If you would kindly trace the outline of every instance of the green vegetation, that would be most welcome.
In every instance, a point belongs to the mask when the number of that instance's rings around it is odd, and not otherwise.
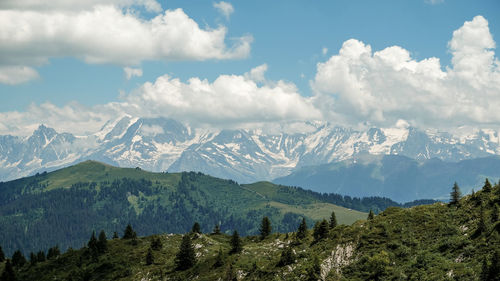
[[[326,196],[298,188],[280,186],[265,182],[248,185],[241,185],[233,181],[214,178],[200,173],[150,173],[140,169],[118,168],[92,161],[87,161],[77,165],[49,173],[45,173],[0,184],[0,238],[5,254],[9,256],[17,249],[26,254],[57,245],[64,251],[71,247],[76,248],[87,243],[92,231],[104,230],[104,235],[108,237],[123,236],[135,243],[134,237],[163,233],[185,233],[192,229],[194,221],[200,224],[199,233],[208,233],[213,230],[213,226],[218,225],[218,232],[229,234],[236,228],[241,235],[254,235],[259,233],[260,221],[264,216],[268,217],[274,231],[283,232],[290,232],[295,230],[303,217],[312,225],[314,221],[328,217],[332,211],[336,213],[340,223],[349,224],[366,217],[365,213],[333,205]],[[123,229],[128,223],[130,227],[124,233]],[[132,226],[138,232],[131,231]]]
[[[500,201],[500,186],[496,185],[460,199],[459,204],[453,205],[439,203],[405,209],[394,207],[388,209],[369,220],[360,220],[352,225],[338,225],[332,228],[327,220],[320,221],[314,229],[303,230],[306,221],[301,219],[295,227],[296,232],[280,233],[270,233],[264,240],[259,236],[240,237],[236,231],[231,236],[227,234],[160,234],[150,237],[138,237],[135,245],[130,238],[107,240],[107,251],[99,254],[95,260],[92,256],[90,246],[77,250],[70,250],[46,260],[35,263],[14,264],[10,259],[0,263],[1,276],[14,273],[18,280],[196,280],[233,280],[319,280],[419,280],[499,280],[500,264],[500,223],[497,212]],[[256,220],[258,224],[262,222],[262,217]],[[200,224],[201,228],[210,227]],[[299,233],[304,233],[300,240]]]

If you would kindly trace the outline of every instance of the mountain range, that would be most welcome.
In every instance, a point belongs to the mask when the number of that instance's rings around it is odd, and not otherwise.
[[[162,118],[137,118],[126,116],[108,122],[97,132],[78,137],[70,133],[62,133],[41,124],[30,136],[25,137],[6,135],[0,136],[0,180],[9,180],[45,171],[50,171],[89,159],[123,167],[139,167],[146,170],[160,172],[198,171],[218,177],[232,179],[242,183],[273,179],[286,176],[303,167],[339,162],[361,155],[401,155],[418,161],[435,158],[450,162],[489,156],[499,154],[500,150],[498,132],[487,130],[481,130],[471,135],[457,136],[445,132],[423,131],[413,127],[401,126],[393,128],[372,128],[362,131],[317,122],[301,123],[299,132],[268,132],[261,130],[220,130],[201,128],[194,128],[172,119]]]

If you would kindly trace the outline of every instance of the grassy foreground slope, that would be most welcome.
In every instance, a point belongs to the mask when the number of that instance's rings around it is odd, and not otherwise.
[[[92,161],[86,161],[74,166],[48,173],[44,173],[0,184],[0,238],[4,251],[9,255],[18,249],[26,253],[58,245],[63,251],[69,247],[82,247],[92,230],[104,230],[109,236],[115,231],[120,232],[125,224],[131,223],[138,231],[138,235],[150,235],[156,233],[184,233],[190,229],[194,221],[199,221],[204,232],[211,231],[216,224],[220,224],[223,232],[229,233],[234,229],[238,229],[242,235],[257,234],[261,217],[267,216],[271,219],[275,230],[282,232],[292,231],[303,216],[310,223],[316,220],[328,217],[332,211],[336,212],[340,223],[350,224],[359,219],[366,218],[366,213],[346,209],[321,200],[317,194],[296,188],[275,185],[267,182],[263,182],[250,185],[240,185],[234,181],[215,178],[199,173],[154,173],[132,168],[119,168]]]
[[[139,238],[135,246],[131,240],[116,239],[108,241],[108,251],[93,260],[87,247],[77,250],[72,250],[51,260],[15,268],[19,280],[67,280],[319,280],[500,280],[500,224],[499,218],[500,186],[495,186],[491,191],[483,190],[462,199],[457,206],[439,203],[406,209],[390,208],[370,220],[361,220],[351,225],[339,225],[328,230],[324,237],[314,237],[311,229],[304,239],[298,239],[296,233],[272,234],[263,240],[255,236],[243,237],[243,250],[239,253],[230,254],[230,236],[225,234],[192,234],[191,239],[196,255],[196,265],[186,270],[176,270],[175,257],[180,245],[181,235],[168,234]],[[160,237],[163,247],[153,251],[154,261],[150,266],[146,264],[146,256],[152,240]],[[285,249],[290,249],[292,257],[284,267],[278,264]],[[220,264],[216,264],[220,249],[223,253]]]

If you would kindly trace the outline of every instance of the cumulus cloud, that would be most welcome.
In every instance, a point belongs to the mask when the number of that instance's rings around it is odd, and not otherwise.
[[[33,72],[33,66],[39,66],[48,62],[50,58],[71,56],[79,58],[88,63],[109,63],[121,65],[137,65],[146,60],[184,60],[235,59],[248,57],[252,36],[245,36],[235,39],[234,44],[228,47],[225,42],[227,30],[223,25],[216,28],[202,28],[181,9],[167,10],[149,20],[140,18],[136,13],[110,5],[99,5],[83,10],[52,9],[48,10],[22,9],[6,9],[9,5],[17,7],[14,1],[10,1],[0,7],[0,62],[3,67],[20,67]],[[141,3],[145,4],[156,1],[94,1],[92,2],[129,3]],[[21,4],[39,3],[44,6],[44,1],[20,1]],[[65,1],[56,1],[57,4]]]
[[[261,65],[242,75],[221,75],[212,82],[195,77],[184,82],[179,79],[165,75],[158,78],[153,83],[148,82],[130,93],[122,95],[122,100],[92,107],[87,107],[74,103],[61,107],[48,103],[40,105],[31,105],[26,112],[14,112],[0,113],[0,134],[12,134],[23,135],[30,134],[39,124],[43,123],[60,131],[66,131],[78,134],[97,131],[107,121],[126,114],[131,116],[148,117],[170,117],[189,124],[223,128],[239,128],[261,127],[272,122],[283,122],[291,125],[295,121],[314,120],[321,119],[321,113],[313,105],[313,98],[301,97],[295,85],[281,81],[268,81],[264,76],[266,65]],[[148,135],[161,134],[159,128],[153,127],[143,128]],[[258,85],[254,79],[262,81],[263,85]]]
[[[230,16],[234,11],[234,9],[232,5],[232,4],[222,1],[221,2],[215,3],[213,5],[221,14],[225,16],[228,21]]]
[[[268,68],[267,64],[263,64],[261,65],[256,67],[250,70],[252,71],[245,73],[245,78],[248,79],[252,80],[256,82],[265,82],[265,72],[266,72]]]
[[[369,123],[375,125],[391,125],[402,119],[409,121],[413,125],[427,127],[447,127],[464,125],[479,125],[486,126],[498,124],[500,117],[496,112],[500,105],[500,67],[492,49],[496,46],[490,33],[487,20],[481,16],[477,16],[454,32],[449,46],[452,56],[452,65],[443,70],[438,58],[429,58],[418,61],[411,57],[410,52],[398,46],[389,47],[379,51],[373,52],[370,46],[360,41],[352,39],[345,42],[339,52],[327,61],[317,65],[317,73],[311,85],[319,102],[315,105],[333,120],[346,124],[354,124]]]
[[[137,68],[125,67],[124,69],[125,75],[127,80],[129,80],[133,77],[142,77],[143,73],[142,69],[141,68]]]
[[[298,92],[294,84],[279,81],[258,86],[255,81],[245,75],[222,75],[212,82],[198,78],[191,78],[185,83],[168,75],[160,76],[154,83],[147,82],[137,90],[128,96],[122,106],[130,115],[145,115],[161,116],[166,114],[170,117],[195,123],[226,124],[262,122],[272,122],[286,120],[306,120],[317,119],[321,117],[319,112],[312,104],[310,99],[302,97]],[[265,78],[257,75],[259,80]]]
[[[53,0],[49,1],[31,0],[2,0],[0,3],[0,9],[9,9],[32,10],[75,10],[90,9],[97,5],[111,5],[125,8],[135,6],[146,8],[145,9],[150,12],[161,12],[163,7],[155,0],[87,0],[83,1],[79,0]]]
[[[24,66],[4,66],[0,65],[0,83],[12,85],[20,84],[38,78],[39,76],[36,70],[30,67]]]

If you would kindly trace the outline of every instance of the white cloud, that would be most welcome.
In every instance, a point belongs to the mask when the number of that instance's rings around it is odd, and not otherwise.
[[[480,126],[499,125],[500,118],[496,111],[500,106],[500,74],[499,61],[495,59],[493,49],[495,44],[490,34],[487,21],[482,16],[478,16],[454,32],[449,45],[452,56],[452,66],[443,71],[438,58],[430,58],[419,61],[412,58],[409,51],[397,46],[389,47],[380,51],[372,52],[371,47],[358,40],[352,39],[344,42],[339,54],[332,56],[327,62],[317,64],[317,74],[311,85],[317,96],[317,106],[331,119],[340,123],[351,124],[369,123],[375,125],[391,125],[400,119],[408,120],[412,125],[428,127],[451,127],[465,124]]]
[[[149,125],[143,125],[140,130],[144,136],[154,136],[159,134],[163,134],[164,132],[163,128],[157,125],[147,126]]]
[[[30,67],[24,66],[4,66],[0,65],[0,83],[12,85],[24,83],[31,80],[37,79],[39,76],[36,70]]]
[[[181,9],[168,10],[149,20],[142,19],[135,13],[108,5],[98,5],[86,10],[27,10],[5,9],[0,11],[0,65],[32,67],[47,63],[50,58],[71,56],[79,58],[88,63],[111,63],[121,65],[137,65],[146,60],[197,60],[246,58],[250,52],[251,36],[238,37],[232,46],[227,46],[225,42],[227,30],[223,25],[215,29],[202,28]],[[149,3],[150,1],[134,1],[134,3]]]
[[[263,64],[261,65],[256,67],[250,70],[250,72],[246,73],[245,74],[245,78],[261,83],[261,82],[265,82],[265,72],[266,72],[268,68],[267,64]]]
[[[0,3],[0,9],[30,10],[75,10],[90,9],[98,5],[111,5],[123,8],[135,6],[143,7],[150,12],[161,12],[163,7],[155,0],[84,0],[86,1],[78,0],[52,0],[48,1],[34,0],[2,0]]]
[[[327,54],[328,50],[328,48],[324,47],[322,49],[322,54],[325,55]]]
[[[224,126],[229,124],[284,121],[289,120],[306,120],[317,119],[321,117],[319,112],[312,104],[311,99],[302,97],[297,91],[295,85],[279,81],[258,86],[255,81],[244,75],[221,75],[215,81],[211,82],[197,78],[191,78],[185,83],[166,75],[160,77],[153,83],[147,83],[127,97],[122,106],[127,113],[138,116],[167,116],[192,123],[203,123],[218,126]]]
[[[296,121],[321,119],[321,113],[314,107],[312,98],[305,98],[299,94],[295,85],[281,81],[268,81],[264,76],[266,64],[254,68],[248,73],[254,73],[253,78],[251,74],[237,75],[221,75],[212,82],[198,78],[192,78],[185,82],[167,75],[157,78],[154,83],[148,82],[129,94],[122,95],[121,101],[91,107],[87,107],[74,103],[61,107],[48,103],[40,105],[31,105],[26,112],[12,112],[0,113],[0,134],[8,134],[25,135],[29,134],[41,123],[58,130],[80,134],[97,131],[107,121],[126,114],[133,116],[146,117],[156,117],[160,116],[174,118],[185,123],[221,128],[231,128],[238,127],[242,128],[261,127],[273,122],[284,122],[291,125]],[[162,133],[158,128],[143,128],[147,134],[152,135]],[[258,85],[254,79],[261,81],[264,85]]]
[[[222,1],[213,4],[214,8],[216,8],[221,14],[225,16],[228,21],[230,16],[234,11],[234,9],[232,5],[232,4]]]
[[[124,69],[125,75],[127,80],[129,80],[133,77],[142,77],[143,73],[142,69],[141,68],[137,68],[125,67]]]

